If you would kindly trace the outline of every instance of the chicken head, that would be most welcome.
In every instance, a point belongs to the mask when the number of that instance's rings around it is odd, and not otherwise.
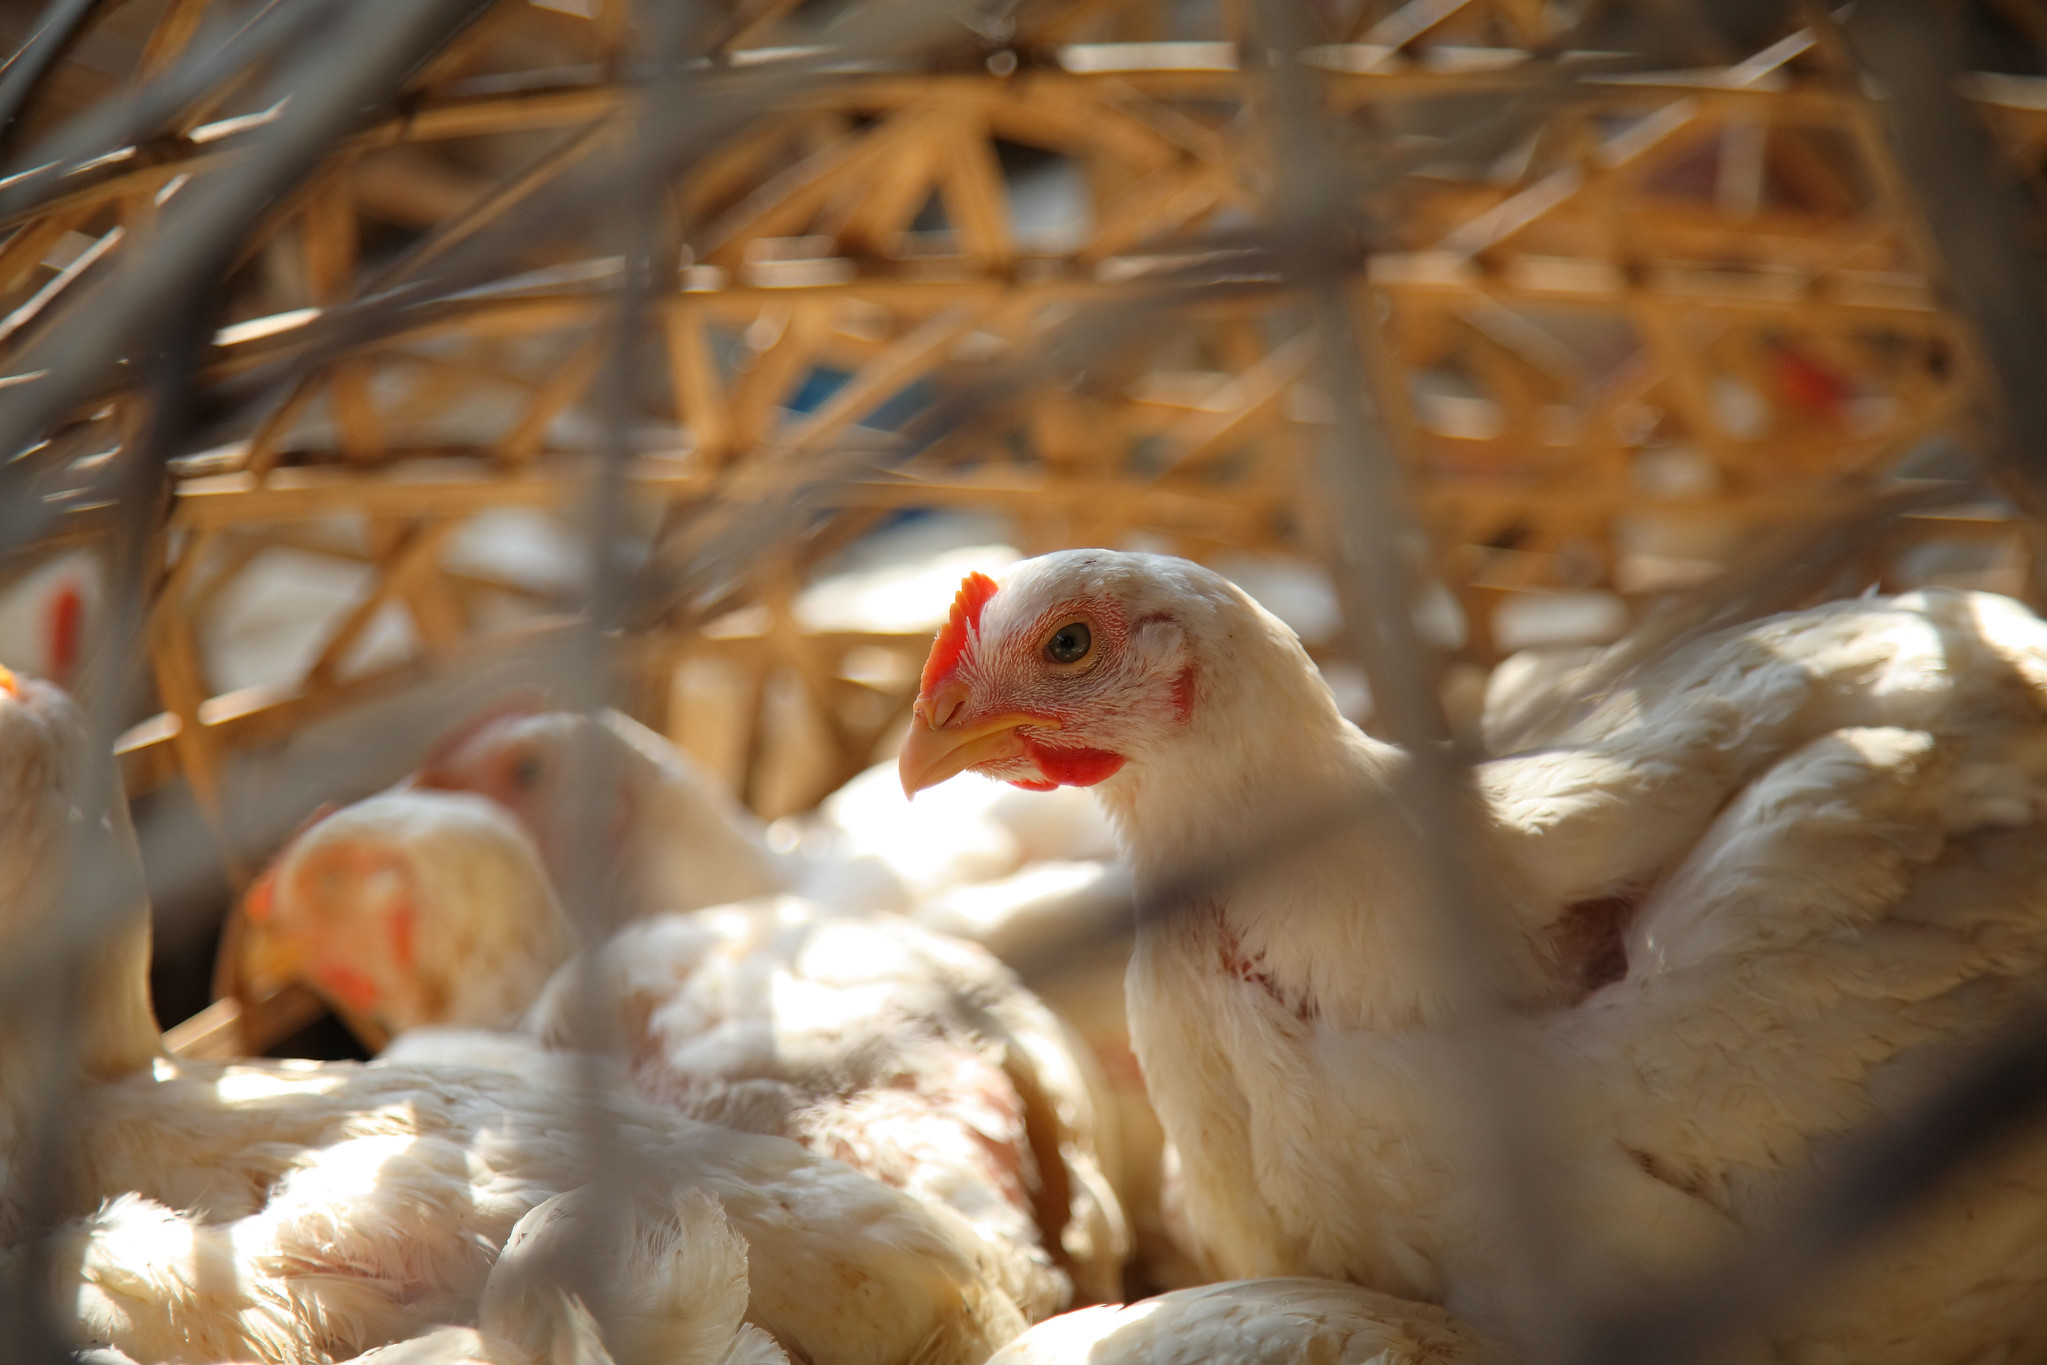
[[[570,931],[532,846],[512,818],[490,801],[468,794],[400,790],[380,795],[337,811],[306,828],[253,887],[244,905],[249,928],[242,947],[245,971],[256,986],[303,980],[344,1010],[391,1033],[438,1022],[500,1027],[513,1021],[571,947]]]
[[[413,782],[421,788],[471,792],[487,797],[518,818],[558,879],[567,871],[567,836],[574,827],[568,803],[576,786],[577,736],[591,733],[572,713],[546,711],[523,697],[485,713],[441,741],[426,760]],[[626,799],[622,773],[613,768],[600,773],[617,791],[614,800],[622,806]],[[622,812],[607,820],[607,830],[615,834],[626,821]],[[600,776],[594,764],[590,776]]]
[[[1197,662],[1195,641],[1216,623],[1219,598],[1243,596],[1218,576],[1178,559],[1078,549],[1020,564],[1001,585],[977,572],[964,581],[929,657],[898,769],[910,794],[967,770],[1032,789],[1096,785],[1116,775],[1127,762],[1172,748],[1190,724],[1210,683]]]

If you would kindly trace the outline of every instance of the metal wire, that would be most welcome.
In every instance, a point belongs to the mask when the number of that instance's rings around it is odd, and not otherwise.
[[[687,7],[650,6],[625,131],[615,154],[566,159],[494,224],[428,240],[365,301],[332,310],[270,364],[210,392],[250,408],[402,324],[410,312],[487,281],[539,243],[616,222],[623,268],[611,305],[601,432],[584,519],[590,584],[580,620],[501,659],[467,659],[410,694],[329,728],[350,760],[312,770],[233,775],[229,838],[255,853],[319,799],[356,793],[505,677],[540,678],[587,717],[617,702],[616,641],[631,626],[711,606],[851,482],[975,439],[1046,375],[1081,370],[1178,306],[1242,288],[1290,289],[1307,298],[1336,419],[1321,468],[1335,506],[1338,583],[1355,654],[1367,664],[1381,724],[1413,756],[1400,791],[1367,818],[1408,821],[1420,836],[1443,937],[1435,961],[1471,1039],[1452,1078],[1472,1124],[1494,1141],[1486,1169],[1517,1255],[1514,1335],[1528,1360],[1696,1360],[1756,1323],[1950,1173],[2037,1116],[2047,1093],[2047,1025],[2029,1023],[1937,1101],[1878,1134],[1752,1257],[1617,1321],[1599,1316],[1580,1286],[1561,1282],[1552,1253],[1567,1233],[1544,1199],[1538,1107],[1487,1040],[1503,1018],[1488,905],[1459,852],[1474,836],[1470,757],[1451,748],[1432,657],[1414,627],[1413,529],[1373,385],[1376,319],[1357,308],[1354,286],[1372,243],[1359,200],[1404,168],[1395,161],[1365,172],[1329,132],[1298,52],[1311,44],[1295,4],[1260,0],[1249,60],[1263,64],[1277,184],[1275,223],[1199,243],[1241,253],[1225,268],[1198,264],[1078,313],[1001,371],[955,391],[918,418],[895,451],[836,449],[719,497],[643,570],[633,561],[627,483],[640,404],[636,358],[659,273],[661,186],[748,121],[835,72],[912,57],[959,19],[960,5],[916,0],[858,12],[820,53],[740,72],[701,58],[716,29]],[[127,107],[38,148],[19,183],[0,187],[0,216],[30,212],[91,150],[136,140],[199,96],[279,60],[268,90],[292,96],[260,138],[181,194],[145,253],[74,300],[22,363],[46,373],[0,410],[0,451],[26,450],[95,396],[131,384],[122,365],[142,359],[152,379],[145,432],[107,466],[96,487],[119,521],[110,597],[86,694],[96,751],[110,748],[139,649],[150,533],[161,509],[165,460],[191,445],[209,298],[247,224],[310,171],[334,142],[391,102],[421,60],[478,17],[478,0],[356,0],[349,6],[267,8],[235,38],[181,62]],[[46,1045],[32,1161],[56,1170],[74,1117],[78,963],[131,902],[136,888],[95,879],[106,864],[84,842],[69,860],[59,927],[21,963],[0,965],[0,997]],[[1679,642],[1797,597],[1852,553],[1871,524],[1954,494],[1909,491],[1797,534],[1614,655],[1520,738],[1536,744],[1566,715]],[[1974,241],[1993,265],[1954,276],[2008,390],[2015,445],[2047,441],[2031,382],[2043,345],[2029,296],[1988,297],[1999,264],[2023,258],[2005,217],[1989,216],[1959,236],[1954,214],[1932,214],[1950,263]],[[1149,899],[1139,914],[1165,916],[1360,815],[1318,806],[1287,811]],[[1870,61],[1898,91],[1900,115],[1939,131],[1946,69],[1897,5],[1868,4]],[[602,892],[606,773],[600,748],[587,745],[573,764],[570,910],[594,905]],[[1505,113],[1496,108],[1451,140],[1469,153],[1503,146],[1575,89],[1586,68],[1557,63]],[[200,878],[212,856],[184,813],[140,831],[158,885]],[[587,1168],[613,1208],[632,1193],[602,1115],[607,1072],[585,1067]],[[1,1306],[0,1329],[29,1356],[60,1359],[57,1334],[40,1313],[41,1266],[32,1264]],[[27,542],[56,520],[21,468],[0,473],[0,547]],[[0,120],[53,58],[40,48],[0,78]],[[609,1045],[592,967],[585,970],[582,1043],[593,1060]],[[1948,148],[1924,130],[1906,165],[1932,166]],[[89,831],[117,794],[98,787],[85,804]],[[59,4],[46,45],[85,15]]]

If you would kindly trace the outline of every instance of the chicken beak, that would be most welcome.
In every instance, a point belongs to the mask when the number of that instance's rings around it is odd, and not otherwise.
[[[932,709],[920,699],[899,756],[899,772],[906,798],[969,769],[993,761],[1022,757],[1025,751],[1015,732],[1019,726],[1028,725],[1048,729],[1059,728],[1056,721],[1034,715],[1006,714],[965,726],[931,725]]]
[[[302,981],[305,973],[304,955],[299,944],[291,938],[260,922],[245,922],[239,955],[242,979],[246,989],[259,998],[271,994],[287,985]]]

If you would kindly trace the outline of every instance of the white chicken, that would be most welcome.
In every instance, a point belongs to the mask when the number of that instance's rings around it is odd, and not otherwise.
[[[1032,1319],[1066,1306],[1075,1289],[1090,1300],[1115,1296],[1125,1240],[1117,1201],[1104,1176],[1089,1066],[1055,1018],[986,953],[894,917],[837,916],[798,898],[776,898],[632,924],[600,952],[599,977],[640,1090],[689,1116],[794,1139],[965,1218],[981,1236],[1004,1289]],[[573,947],[569,926],[521,826],[490,801],[464,793],[403,789],[368,799],[313,824],[290,845],[251,896],[245,952],[257,981],[305,980],[372,1025],[392,1034],[435,1024],[495,1029],[514,1025]],[[571,1046],[576,1035],[566,997],[583,969],[564,966],[529,1026],[552,1046]],[[470,1041],[463,1057],[488,1062],[492,1045]]]
[[[494,1262],[523,1216],[605,1173],[638,1199],[594,1309],[620,1312],[606,1344],[621,1360],[705,1361],[758,1353],[731,1316],[733,1260],[702,1241],[719,1237],[712,1207],[746,1243],[746,1318],[808,1359],[975,1362],[1024,1326],[1015,1306],[991,1287],[967,1230],[887,1187],[791,1143],[697,1124],[582,1084],[581,1058],[523,1069],[298,1063],[184,1064],[161,1057],[147,993],[148,909],[138,899],[94,933],[79,1003],[78,1101],[66,1134],[62,1172],[29,1160],[21,1144],[47,1088],[27,1082],[47,1044],[15,1015],[0,1032],[0,1155],[0,1250],[19,1257],[37,1208],[55,1209],[51,1287],[58,1316],[83,1342],[100,1341],[142,1360],[313,1362],[345,1357],[438,1325],[474,1322]],[[82,775],[111,758],[86,753],[82,723],[66,697],[46,684],[0,677],[0,939],[18,964],[58,927],[54,854],[62,842],[91,835],[76,811]],[[94,859],[133,860],[133,839],[124,828],[100,830]]]
[[[919,906],[948,890],[1003,879],[1041,861],[1104,860],[1114,856],[1113,834],[1093,802],[1080,792],[1055,792],[1034,803],[1006,787],[967,775],[949,788],[944,801],[913,804],[904,796],[892,764],[880,764],[856,776],[822,802],[815,814],[792,821],[813,841],[846,857],[876,860],[901,883],[912,906]]]
[[[928,927],[977,942],[1023,973],[1096,1054],[1089,1076],[1102,1122],[1103,1161],[1136,1236],[1138,1284],[1194,1283],[1158,1219],[1162,1140],[1131,1051],[1122,980],[1128,949],[1128,879],[1100,865],[1117,851],[1113,833],[1085,791],[1031,795],[965,775],[939,799],[910,804],[892,763],[879,763],[827,797],[814,813],[786,820],[775,833],[797,833],[787,847],[770,847],[769,830],[707,781],[684,753],[636,721],[607,711],[600,722],[508,704],[444,739],[422,766],[416,787],[474,792],[513,811],[548,857],[558,891],[565,886],[566,793],[576,737],[592,738],[618,795],[608,826],[616,842],[617,879],[594,912],[603,931],[635,919],[773,892],[796,892],[842,909],[902,909]],[[503,926],[464,916],[469,946],[461,955],[419,948],[410,964],[392,964],[397,944],[361,908],[320,907],[328,859],[359,866],[335,885],[375,893],[368,863],[415,864],[413,900],[434,901],[441,876],[404,851],[426,839],[463,840],[461,814],[375,799],[318,826],[277,871],[293,881],[293,916],[376,933],[367,943],[389,943],[388,951],[274,955],[294,935],[256,932],[246,938],[249,980],[282,983],[312,961],[350,978],[319,982],[319,991],[357,1021],[375,1012],[400,1029],[434,1021],[499,1026],[517,1017],[513,1009],[473,1009],[455,1001],[504,986],[506,1001],[533,999],[535,955],[512,967],[507,953],[545,950],[545,971],[568,953],[549,936],[553,919],[519,911]],[[1048,973],[1045,950],[1077,932],[1100,940]],[[447,1003],[431,1015],[407,1008],[406,994],[420,987]],[[250,897],[251,919],[269,911],[265,891]],[[379,1010],[357,1002],[381,989]],[[396,873],[382,881],[395,895]]]
[[[1002,1271],[1002,1286],[1033,1320],[1069,1305],[1076,1292],[1087,1302],[1117,1297],[1127,1240],[1119,1204],[1102,1170],[1098,1125],[1083,1054],[1054,1017],[982,950],[891,917],[849,918],[794,898],[779,898],[651,920],[623,931],[600,951],[594,973],[603,999],[613,1008],[631,1072],[643,1092],[697,1118],[789,1137],[963,1216],[983,1235]],[[575,1037],[574,999],[585,977],[573,964],[559,972],[528,1024],[542,1040],[561,1045]]]
[[[388,1035],[437,1023],[501,1029],[516,1023],[575,944],[575,935],[551,890],[536,853],[509,812],[486,798],[462,793],[397,789],[327,813],[302,828],[251,887],[242,907],[245,921],[239,946],[244,977],[260,992],[301,980],[356,1019]]]
[[[985,946],[1013,970],[1088,1045],[1102,1082],[1096,1103],[1113,1114],[1114,1149],[1103,1149],[1107,1173],[1130,1227],[1132,1253],[1125,1280],[1137,1292],[1197,1285],[1206,1279],[1167,1226],[1161,1200],[1166,1153],[1163,1132],[1151,1104],[1131,1042],[1124,986],[1134,933],[1132,889],[1127,871],[1115,863],[1051,861],[1034,864],[1003,880],[952,887],[921,903],[912,914],[919,924]]]
[[[1079,792],[1032,804],[997,785],[966,778],[945,804],[914,807],[902,794],[891,764],[880,764],[846,783],[809,816],[791,819],[775,832],[792,836],[771,847],[768,827],[712,785],[688,757],[651,730],[614,711],[592,719],[511,704],[476,720],[441,742],[412,782],[423,788],[475,792],[511,810],[532,835],[560,889],[567,885],[566,851],[579,813],[572,798],[576,762],[590,763],[593,777],[615,794],[603,826],[614,841],[601,913],[608,928],[641,917],[787,892],[846,909],[903,909],[949,887],[1009,876],[1029,861],[1112,857],[1113,837],[1091,801]]]
[[[2047,962],[2047,842],[2039,832],[2047,767],[2047,627],[2005,598],[1935,591],[1802,612],[1695,642],[1612,697],[1550,749],[1482,765],[1472,803],[1474,873],[1500,923],[1511,1010],[1497,1044],[1555,1122],[1555,1203],[1575,1217],[1566,1282],[1615,1288],[1693,1269],[1783,1212],[1832,1139],[1911,1105],[2038,991]],[[1140,887],[1176,902],[1141,922],[1129,984],[1134,1039],[1155,1104],[1183,1163],[1185,1213],[1213,1265],[1228,1275],[1318,1274],[1445,1305],[1474,1322],[1504,1322],[1510,1270],[1444,1070],[1457,1062],[1413,828],[1395,802],[1404,755],[1346,723],[1291,633],[1218,575],[1170,558],[1076,550],[1020,564],[1002,584],[969,578],[937,643],[900,764],[906,791],[970,768],[1024,785],[1095,785]],[[2047,1350],[2047,1145],[2035,1140],[1957,1181],[1771,1339],[1783,1360],[1956,1361]],[[1208,868],[1190,901],[1172,888]]]
[[[530,833],[559,889],[569,886],[569,851],[581,822],[578,781],[594,782],[609,796],[600,827],[612,842],[597,880],[596,904],[574,908],[600,917],[597,927],[605,930],[648,915],[694,909],[783,892],[808,894],[848,908],[901,908],[906,893],[886,867],[871,859],[802,856],[769,848],[764,824],[712,785],[687,758],[655,733],[624,716],[607,710],[599,719],[513,706],[488,714],[443,741],[412,782],[421,788],[474,792],[510,810]]]
[[[1078,1310],[1041,1323],[990,1357],[989,1365],[1291,1365],[1309,1360],[1321,1365],[1473,1365],[1487,1357],[1478,1338],[1434,1306],[1400,1300],[1337,1281],[1298,1277],[1226,1282],[1179,1290],[1130,1305],[1103,1305]]]

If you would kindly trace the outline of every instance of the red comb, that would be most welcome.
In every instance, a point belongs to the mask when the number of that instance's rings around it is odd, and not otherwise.
[[[938,634],[920,679],[920,692],[927,692],[953,669],[966,648],[968,626],[977,628],[983,608],[997,590],[997,584],[983,573],[973,572],[965,578],[951,606],[948,621]]]

